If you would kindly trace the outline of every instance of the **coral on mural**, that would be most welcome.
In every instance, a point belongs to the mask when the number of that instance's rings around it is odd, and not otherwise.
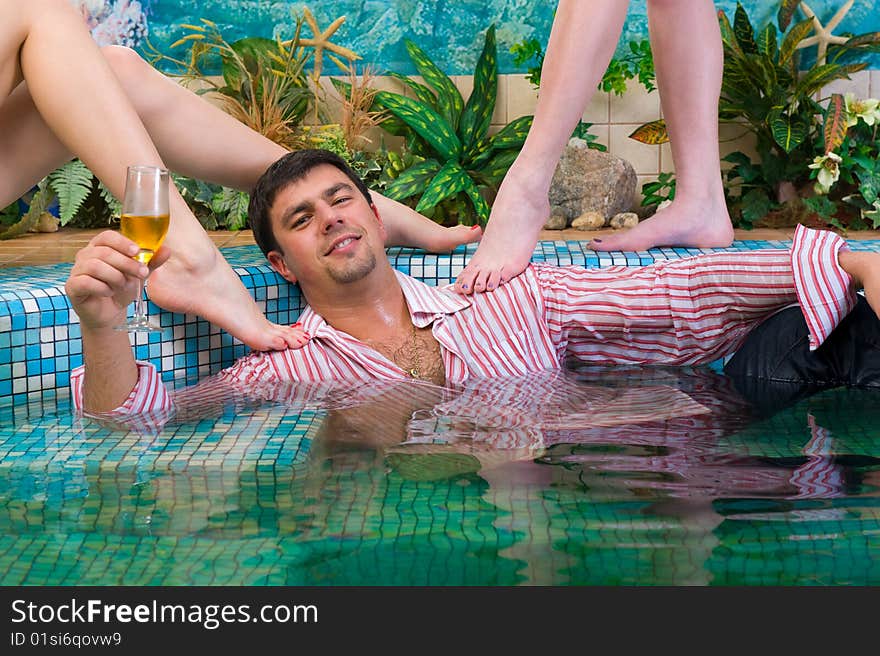
[[[72,4],[79,9],[95,40],[100,46],[111,45],[121,45],[134,48],[142,43],[148,32],[147,18],[142,3],[136,0],[71,0]]]

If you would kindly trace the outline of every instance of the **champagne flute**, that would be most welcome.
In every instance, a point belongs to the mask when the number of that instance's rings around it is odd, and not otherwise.
[[[164,239],[169,227],[169,170],[154,166],[130,166],[127,170],[127,175],[121,217],[121,233],[136,243],[141,250],[133,257],[143,264],[148,264]],[[134,316],[125,323],[115,328],[132,332],[151,332],[162,331],[161,327],[149,320],[147,315],[145,293],[145,281],[141,279],[135,302]]]

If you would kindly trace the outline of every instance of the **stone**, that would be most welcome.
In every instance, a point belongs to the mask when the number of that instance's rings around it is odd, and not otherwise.
[[[604,227],[606,222],[604,215],[600,212],[596,211],[587,211],[573,220],[572,224],[572,228],[583,231],[592,230],[597,230]]]
[[[621,212],[612,217],[609,223],[610,227],[617,229],[631,228],[637,225],[639,221],[639,217],[637,213],[633,212]]]
[[[554,173],[549,193],[550,205],[561,207],[570,221],[592,210],[601,213],[605,220],[616,214],[629,211],[633,208],[636,195],[637,177],[632,165],[625,160],[602,151],[589,148],[584,140],[573,137],[566,147]]]
[[[45,233],[58,232],[60,222],[58,218],[48,213],[43,213],[38,220],[34,228],[34,232]]]
[[[562,230],[566,228],[568,224],[568,219],[563,209],[558,207],[552,207],[549,218],[545,224],[543,229],[550,230]]]

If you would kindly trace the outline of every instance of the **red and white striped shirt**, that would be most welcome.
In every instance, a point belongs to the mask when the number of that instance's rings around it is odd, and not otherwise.
[[[560,367],[567,356],[602,364],[696,365],[711,362],[733,352],[756,324],[778,310],[798,301],[809,326],[811,348],[817,348],[856,302],[851,277],[838,265],[838,251],[847,248],[844,240],[833,233],[797,227],[790,252],[782,249],[715,253],[634,268],[623,266],[593,269],[535,264],[494,292],[464,298],[450,289],[431,287],[401,273],[396,273],[416,327],[430,326],[440,346],[448,383],[460,383],[472,377],[513,376]],[[252,398],[274,398],[273,388],[293,382],[399,380],[408,378],[401,368],[359,340],[328,325],[323,318],[307,307],[299,319],[312,338],[302,349],[251,353],[211,379],[211,385],[235,388]],[[170,411],[175,403],[152,364],[139,363],[139,381],[124,404],[114,412],[125,415]],[[75,407],[81,410],[83,368],[72,373],[71,383]]]

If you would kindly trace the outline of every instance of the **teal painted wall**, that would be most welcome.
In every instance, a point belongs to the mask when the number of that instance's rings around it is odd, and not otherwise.
[[[413,39],[449,74],[471,74],[486,30],[493,21],[498,26],[499,68],[502,73],[521,72],[513,64],[508,48],[524,38],[534,37],[546,44],[556,3],[527,0],[351,0],[314,1],[310,3],[260,0],[70,0],[81,7],[92,24],[97,39],[105,43],[141,44],[146,31],[152,44],[165,51],[184,31],[179,25],[206,18],[217,23],[229,40],[247,36],[287,35],[291,33],[290,12],[308,4],[322,29],[342,14],[348,19],[336,34],[335,41],[352,49],[363,57],[363,63],[372,65],[381,71],[414,72],[403,46],[403,38]],[[880,0],[858,0],[836,32],[857,33],[880,31]],[[645,0],[632,0],[623,40],[642,37],[647,33]],[[744,0],[743,4],[756,24],[762,25],[775,17],[777,2]],[[809,5],[825,23],[842,4],[842,0],[810,0]],[[714,4],[732,17],[736,6],[736,0],[720,0]],[[880,56],[875,56],[871,67],[880,68]],[[336,72],[329,62],[327,72]]]

